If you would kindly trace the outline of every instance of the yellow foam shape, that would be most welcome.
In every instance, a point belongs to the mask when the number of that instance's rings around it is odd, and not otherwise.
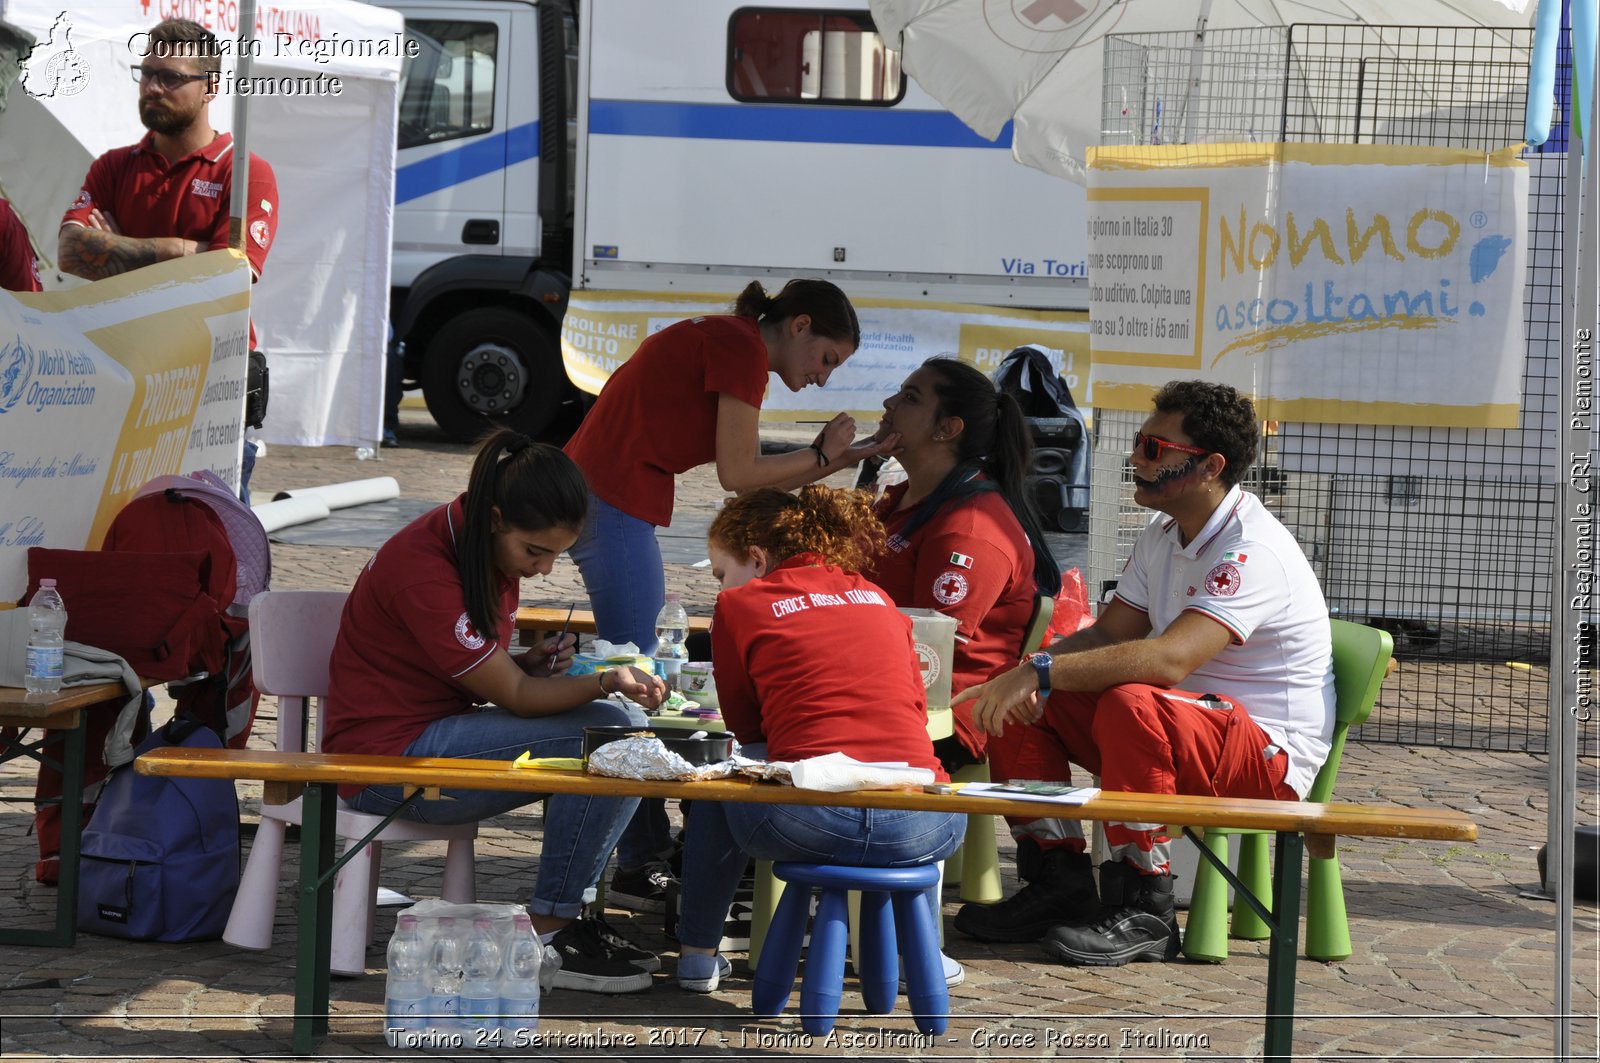
[[[565,771],[579,771],[583,769],[583,763],[580,758],[568,757],[554,757],[532,758],[530,752],[526,751],[512,762],[512,768],[518,769],[554,770]]]

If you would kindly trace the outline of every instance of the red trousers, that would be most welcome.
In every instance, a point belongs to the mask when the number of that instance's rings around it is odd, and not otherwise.
[[[1072,763],[1099,777],[1101,787],[1108,791],[1298,800],[1298,795],[1283,782],[1289,761],[1243,707],[1230,699],[1139,684],[1122,684],[1098,693],[1056,691],[1048,698],[1042,718],[1034,725],[1008,727],[1000,738],[990,738],[989,755],[992,777],[1070,781]],[[1164,873],[1168,865],[1165,824],[1106,823],[1104,830],[1113,855],[1147,872]],[[1060,839],[1061,831],[1043,827],[1038,833]],[[1012,822],[1026,834],[1035,830],[1023,820]]]

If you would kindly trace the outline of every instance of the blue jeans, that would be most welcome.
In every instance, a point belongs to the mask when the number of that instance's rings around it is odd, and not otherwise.
[[[652,655],[657,645],[655,622],[665,601],[664,570],[654,525],[620,511],[591,493],[588,515],[580,535],[569,552],[578,567],[596,619],[597,638],[613,643],[633,642],[642,654]],[[662,799],[645,800],[623,834],[616,853],[619,868],[638,869],[671,851],[670,823]]]
[[[956,813],[701,801],[693,802],[683,863],[683,909],[678,926],[679,941],[684,946],[716,949],[722,937],[726,917],[748,858],[871,867],[910,867],[947,858],[960,845],[965,831],[965,816]],[[929,890],[932,911],[939,912],[938,886]]]
[[[248,506],[250,502],[249,485],[259,448],[256,443],[247,439],[243,444],[242,455],[239,496],[241,501]]]
[[[578,567],[595,616],[597,637],[612,643],[633,642],[644,655],[653,655],[657,641],[654,624],[665,601],[664,569],[654,525],[626,514],[591,494],[588,519],[569,553]]]
[[[404,752],[408,756],[501,760],[513,760],[525,751],[536,757],[581,757],[585,726],[645,725],[645,717],[638,709],[610,701],[596,701],[562,713],[539,717],[521,717],[495,706],[433,722]],[[637,798],[607,798],[559,794],[549,796],[536,886],[529,910],[536,915],[572,918],[580,914],[585,892],[596,883],[608,857],[637,804]],[[448,800],[416,802],[405,811],[406,818],[440,825],[484,820],[541,799],[539,794],[450,788],[441,792]],[[403,801],[399,786],[369,786],[347,801],[353,809],[385,816]]]

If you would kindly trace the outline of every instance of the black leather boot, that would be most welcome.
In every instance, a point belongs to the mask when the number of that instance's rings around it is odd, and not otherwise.
[[[1176,920],[1172,875],[1144,875],[1131,866],[1116,860],[1101,865],[1100,888],[1104,911],[1101,917],[1088,925],[1054,927],[1042,937],[1045,954],[1067,964],[1098,966],[1120,966],[1130,962],[1175,960],[1179,950],[1180,935]]]
[[[1026,883],[1014,896],[993,905],[963,904],[953,923],[961,933],[985,942],[1020,943],[1039,941],[1049,928],[1066,923],[1091,921],[1099,914],[1100,908],[1089,855],[1059,846],[1041,849],[1031,836],[1018,840],[1018,869]]]

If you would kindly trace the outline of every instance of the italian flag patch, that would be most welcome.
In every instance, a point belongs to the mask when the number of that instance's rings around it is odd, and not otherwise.
[[[972,569],[975,560],[971,557],[957,552],[951,554],[949,563],[963,568]]]
[[[1247,555],[1242,553],[1227,552],[1222,555],[1222,561],[1230,561],[1239,564],[1244,564],[1247,559]]]

